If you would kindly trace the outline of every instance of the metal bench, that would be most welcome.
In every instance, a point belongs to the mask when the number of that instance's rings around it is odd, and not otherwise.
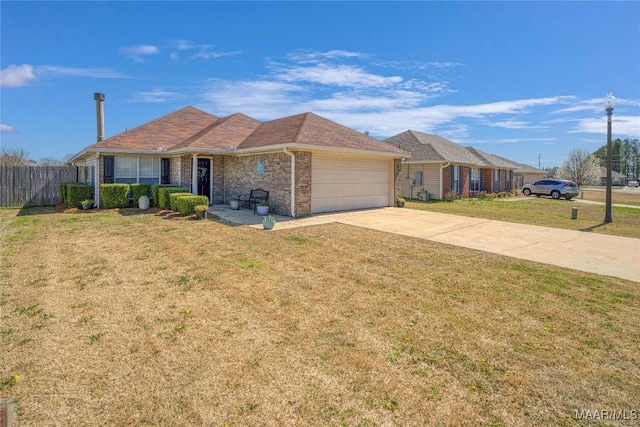
[[[268,200],[269,191],[264,190],[260,188],[251,190],[249,195],[244,194],[239,196],[239,202],[249,208],[253,205],[253,209],[254,215],[256,212],[256,207],[258,203],[263,202],[267,202]]]

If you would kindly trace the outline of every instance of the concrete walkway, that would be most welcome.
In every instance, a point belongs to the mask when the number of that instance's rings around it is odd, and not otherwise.
[[[335,222],[434,241],[538,262],[640,282],[640,239],[545,227],[407,209],[389,208],[363,210],[315,215],[299,219],[275,215],[277,224],[273,231]],[[236,211],[226,206],[213,206],[209,212],[228,222],[262,228],[262,217],[253,214],[251,210],[243,209]]]

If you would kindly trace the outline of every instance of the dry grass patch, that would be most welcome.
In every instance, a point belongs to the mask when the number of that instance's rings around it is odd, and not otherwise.
[[[143,215],[120,215],[116,211],[73,216],[42,209],[24,211],[0,209],[2,264],[0,283],[0,395],[17,397],[21,426],[74,425],[205,425],[209,426],[280,425],[408,426],[427,425],[475,426],[590,425],[574,419],[576,409],[639,409],[640,292],[636,283],[552,267],[415,239],[337,224],[269,232],[210,221],[170,221],[157,212]]]

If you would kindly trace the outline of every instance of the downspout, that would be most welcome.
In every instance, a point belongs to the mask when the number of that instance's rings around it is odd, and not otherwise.
[[[295,155],[291,152],[285,147],[283,151],[285,154],[290,156],[291,160],[291,187],[290,191],[291,193],[290,212],[290,216],[296,218],[295,209]]]
[[[443,200],[443,169],[449,166],[450,166],[451,163],[449,162],[446,163],[441,165],[440,168],[439,178],[440,182],[439,187],[439,199],[442,200]]]

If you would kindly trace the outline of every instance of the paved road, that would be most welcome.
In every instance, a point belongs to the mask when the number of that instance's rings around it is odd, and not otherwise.
[[[529,225],[407,209],[391,208],[384,208],[317,215],[298,219],[276,216],[278,221],[275,230],[335,222],[430,240],[533,261],[640,282],[640,239]],[[262,218],[247,210],[233,211],[226,207],[214,207],[209,211],[228,221],[260,228]]]

